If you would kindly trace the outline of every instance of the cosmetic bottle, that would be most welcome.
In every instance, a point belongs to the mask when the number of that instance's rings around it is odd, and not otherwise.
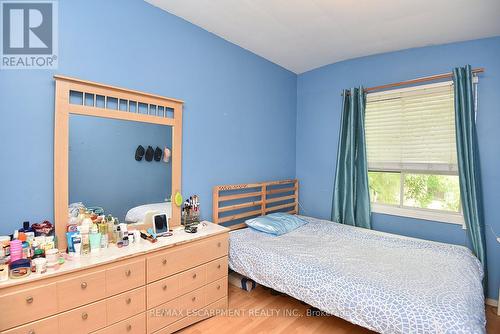
[[[30,259],[31,257],[31,248],[28,242],[24,241],[23,243],[22,241],[22,258],[25,259]]]
[[[89,232],[89,228],[88,225],[81,225],[79,228],[80,233],[81,237],[81,254],[84,255],[89,254],[90,250]]]
[[[109,241],[108,240],[108,234],[101,234],[101,238],[100,247],[102,249],[108,248]]]
[[[121,239],[123,240],[125,236],[128,236],[128,228],[127,224],[123,223],[120,223],[122,224],[118,224],[120,225],[121,233]]]
[[[122,236],[121,229],[119,225],[114,226],[116,227],[115,238],[115,242],[118,243],[122,241]]]
[[[30,222],[28,221],[24,221],[23,224],[23,228],[19,229],[19,232],[24,232],[22,233],[30,232],[34,232],[32,228],[30,226]]]
[[[114,220],[113,220],[111,215],[107,215],[105,220],[107,225],[108,243],[115,243],[115,233]]]
[[[101,233],[98,232],[98,229],[97,224],[92,224],[92,225],[89,236],[90,250],[91,253],[97,253],[100,251],[101,243]]]
[[[71,253],[75,256],[79,256],[81,253],[81,235],[77,233],[72,235],[72,241],[74,252],[75,253]]]

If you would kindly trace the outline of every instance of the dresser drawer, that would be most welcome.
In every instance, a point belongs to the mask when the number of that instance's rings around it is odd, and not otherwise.
[[[51,334],[58,333],[58,320],[56,316],[55,316],[41,320],[9,330],[1,333],[4,334]]]
[[[171,300],[179,296],[180,294],[179,279],[179,275],[175,275],[155,282],[147,285],[147,308],[150,309],[156,306]]]
[[[27,289],[0,296],[0,330],[4,330],[10,328],[54,314],[57,312],[57,298],[54,297],[57,295],[56,283],[53,283],[34,288]]]
[[[214,302],[222,298],[227,295],[228,289],[228,280],[227,276],[207,285],[205,288],[206,296],[206,303],[209,304]]]
[[[169,325],[157,331],[153,334],[170,334],[179,331],[179,330],[197,322],[203,320],[221,312],[221,310],[227,309],[227,298],[223,298],[208,306],[202,309],[202,311],[192,314],[180,319]]]
[[[228,255],[228,233],[222,235],[206,241],[204,245],[204,253],[206,257],[206,262]]]
[[[206,283],[206,266],[202,265],[202,266],[197,267],[178,274],[179,278],[179,289],[181,295],[187,293],[205,285]]]
[[[96,272],[57,282],[57,298],[59,307],[59,311],[63,311],[93,302],[103,298],[106,296],[105,279],[105,272],[103,271]]]
[[[107,319],[107,324],[111,324],[128,318],[146,310],[146,291],[145,286],[137,289],[125,292],[116,296],[106,299]]]
[[[200,309],[205,306],[205,291],[203,287],[199,289],[191,292],[171,301],[161,305],[147,312],[147,323],[148,333],[151,333],[160,329],[186,316],[192,312]]]
[[[152,256],[147,259],[147,279],[148,283],[202,264],[226,255],[228,251],[228,237],[225,233],[224,235],[212,238],[202,241],[194,242],[190,245],[180,246],[164,251]]]
[[[207,273],[207,282],[212,282],[223,277],[228,275],[228,257],[226,256],[210,262],[206,265]]]
[[[85,334],[97,330],[106,326],[106,301],[100,301],[63,313],[58,316],[59,324],[59,333],[64,334],[68,333],[73,334]]]
[[[106,290],[107,296],[109,296],[133,289],[145,284],[145,259],[135,261],[131,261],[125,264],[120,265],[106,270]]]
[[[117,323],[113,325],[92,333],[95,334],[142,334],[146,333],[146,316],[144,312],[125,320]]]

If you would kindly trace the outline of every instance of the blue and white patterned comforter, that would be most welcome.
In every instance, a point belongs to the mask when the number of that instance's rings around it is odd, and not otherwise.
[[[362,229],[308,217],[301,217],[311,222],[283,236],[276,237],[247,228],[230,233],[229,265],[231,269],[263,285],[292,296],[324,311],[380,333],[485,333],[485,316],[484,299],[481,281],[483,274],[480,263],[470,250],[464,247],[422,240]]]

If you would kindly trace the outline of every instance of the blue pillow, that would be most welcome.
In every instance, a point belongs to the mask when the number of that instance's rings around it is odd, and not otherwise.
[[[262,216],[247,220],[245,223],[250,227],[259,231],[270,234],[278,236],[285,234],[298,228],[308,223],[304,220],[296,216],[284,213],[274,213],[264,216]]]

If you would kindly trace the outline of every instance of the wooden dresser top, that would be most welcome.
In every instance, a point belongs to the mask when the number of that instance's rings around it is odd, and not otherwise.
[[[26,277],[18,279],[10,279],[4,282],[0,282],[0,289],[13,286],[27,283],[90,268],[101,265],[149,253],[206,238],[229,232],[228,228],[205,221],[199,224],[198,233],[187,233],[181,228],[174,229],[172,236],[158,238],[158,242],[154,243],[141,239],[137,242],[125,247],[119,248],[113,245],[106,249],[102,249],[99,254],[95,254],[75,257],[67,261],[56,270],[48,269],[46,273],[42,274],[32,273]],[[204,222],[207,226],[202,226]]]

